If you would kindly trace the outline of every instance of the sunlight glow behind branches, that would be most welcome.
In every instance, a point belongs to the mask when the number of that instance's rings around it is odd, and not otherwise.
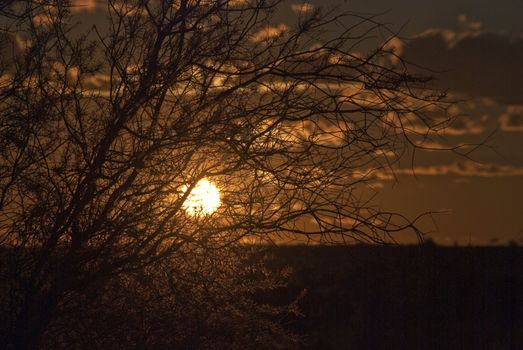
[[[207,215],[211,214],[217,210],[221,203],[220,197],[220,193],[217,187],[206,179],[202,179],[195,186],[184,203],[183,206],[187,213],[193,216],[203,215]],[[186,186],[183,187],[183,193],[187,190]]]

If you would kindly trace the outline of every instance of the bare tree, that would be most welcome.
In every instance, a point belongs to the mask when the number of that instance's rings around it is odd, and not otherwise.
[[[226,251],[249,240],[267,241],[286,237],[341,242],[386,242],[394,239],[394,233],[408,228],[419,234],[414,221],[373,206],[374,185],[383,169],[390,169],[407,150],[419,147],[421,141],[450,121],[433,112],[444,111],[443,96],[426,88],[427,78],[410,75],[398,56],[386,49],[386,39],[370,51],[364,43],[381,32],[385,38],[392,34],[372,18],[351,14],[322,13],[319,9],[297,17],[293,25],[274,23],[271,19],[281,1],[268,0],[164,0],[108,1],[106,21],[83,33],[68,1],[21,1],[2,8],[3,24],[0,93],[0,238],[7,256],[2,274],[10,288],[8,341],[21,349],[38,345],[65,297],[91,286],[100,286],[119,275],[134,273],[195,252],[203,256],[217,250]],[[187,205],[192,193],[204,179],[219,188],[221,205],[210,211]]]

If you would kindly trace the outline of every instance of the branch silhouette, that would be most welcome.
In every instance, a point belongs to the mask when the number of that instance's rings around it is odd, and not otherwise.
[[[446,114],[446,95],[427,89],[428,78],[409,74],[399,57],[386,49],[386,38],[371,51],[365,45],[381,32],[393,34],[375,18],[350,13],[340,14],[316,10],[299,16],[292,26],[272,22],[281,1],[195,0],[107,1],[107,18],[84,32],[69,1],[46,1],[7,2],[0,10],[4,25],[0,66],[0,238],[11,265],[3,274],[14,297],[5,302],[10,315],[5,338],[19,350],[48,344],[69,296],[110,285],[125,285],[124,279],[167,269],[172,279],[185,277],[203,261],[231,261],[232,251],[251,239],[260,242],[297,237],[325,242],[393,243],[395,233],[408,228],[422,239],[414,219],[376,207],[373,187],[383,170],[391,169],[404,154],[452,121]],[[204,178],[220,188],[221,206],[211,214],[194,217],[182,206],[196,184]],[[199,274],[218,279],[214,271]],[[437,110],[446,118],[433,117]],[[166,269],[166,262],[177,264]]]

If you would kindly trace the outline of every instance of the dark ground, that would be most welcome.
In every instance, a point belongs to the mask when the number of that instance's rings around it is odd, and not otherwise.
[[[256,296],[262,303],[287,304],[304,290],[305,294],[298,304],[304,316],[285,320],[289,328],[301,335],[305,349],[325,350],[334,349],[426,350],[437,349],[493,349],[523,349],[523,248],[514,246],[506,247],[444,247],[427,244],[421,246],[354,246],[350,247],[304,246],[269,247],[272,266],[277,269],[287,265],[293,268],[288,287]],[[129,333],[132,323],[126,310],[118,310],[118,304],[105,313],[119,315],[125,320],[123,328],[125,334]],[[3,320],[0,315],[0,326]]]
[[[274,248],[275,265],[290,265],[294,270],[288,290],[278,292],[277,299],[284,300],[304,289],[308,292],[300,303],[304,318],[290,322],[294,330],[303,334],[307,349],[523,349],[523,247],[441,247],[427,244],[421,247],[364,247],[315,247],[293,246]]]

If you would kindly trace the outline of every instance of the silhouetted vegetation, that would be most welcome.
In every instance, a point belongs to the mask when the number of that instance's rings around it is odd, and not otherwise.
[[[151,267],[121,273],[107,281],[94,281],[86,283],[65,295],[54,309],[48,324],[43,331],[39,349],[242,349],[291,349],[299,346],[299,337],[286,328],[284,320],[294,320],[299,311],[294,300],[271,303],[261,302],[254,297],[284,287],[290,272],[286,268],[266,270],[266,250],[258,247],[239,247],[223,252],[219,250],[203,254],[195,250],[186,255],[179,254]],[[8,343],[10,335],[17,326],[15,316],[20,312],[16,308],[20,305],[17,299],[23,296],[23,286],[2,284],[0,290],[0,338],[1,350]],[[29,255],[16,251],[3,249],[0,256],[0,275],[7,280],[16,280],[12,275],[20,272],[7,269],[19,265],[13,261]],[[38,312],[49,313],[48,305],[34,305]]]
[[[304,335],[304,348],[311,349],[517,349],[523,348],[523,249],[516,247],[447,247],[427,245],[400,247],[396,246],[314,247],[281,247],[274,250],[276,266],[289,265],[294,269],[288,289],[282,290],[275,298],[288,298],[304,288],[307,292],[300,305],[305,316],[296,320],[293,330]]]
[[[257,258],[245,258],[252,248],[244,247],[236,251],[233,260],[218,266],[211,263],[215,259],[193,256],[192,270],[181,271],[177,261],[172,260],[158,268],[120,275],[107,284],[86,286],[82,291],[69,294],[61,304],[60,311],[47,329],[40,349],[172,349],[495,349],[519,349],[523,344],[523,249],[516,247],[446,247],[426,245],[422,246],[360,246],[346,247],[308,246],[268,247],[256,250]],[[9,317],[1,317],[0,328],[3,335],[9,327]],[[7,289],[2,288],[1,300],[5,303]],[[1,315],[9,315],[3,303]],[[9,254],[3,251],[2,267],[6,266],[3,261]]]
[[[393,243],[396,233],[407,229],[422,241],[416,218],[375,206],[374,200],[378,183],[404,155],[430,144],[431,137],[451,123],[445,93],[427,89],[428,77],[410,74],[403,61],[386,45],[393,33],[371,16],[315,10],[298,16],[287,26],[272,22],[281,0],[110,0],[104,3],[104,18],[91,26],[84,25],[69,1],[28,0],[2,2],[0,9],[0,241],[6,255],[2,262],[2,341],[18,349],[50,348],[236,348],[289,347],[298,343],[284,328],[287,315],[296,312],[291,298],[275,307],[259,302],[261,295],[282,285],[278,271],[269,273],[255,258],[261,255],[244,249],[244,241],[267,242],[283,236],[325,242]],[[202,180],[213,182],[221,193],[221,205],[208,212],[186,209],[187,200]],[[459,153],[460,146],[447,149]]]

